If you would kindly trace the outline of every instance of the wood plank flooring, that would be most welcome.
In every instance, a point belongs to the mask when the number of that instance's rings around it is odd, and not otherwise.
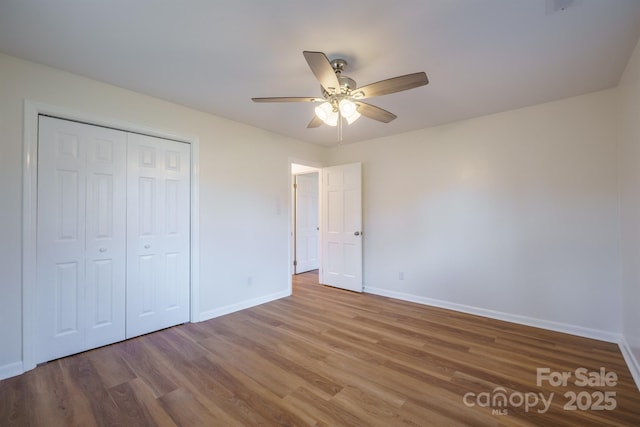
[[[0,382],[0,426],[259,426],[591,426],[640,426],[640,395],[616,345],[366,294],[357,294],[318,285],[315,272],[295,276],[293,296],[205,322],[187,324],[44,364],[29,372]],[[616,385],[576,385],[576,368],[598,371],[602,368],[617,375]],[[537,368],[548,368],[550,373],[571,372],[566,387],[545,381],[537,386]],[[552,401],[547,412],[541,398]],[[578,399],[571,403],[572,392]]]

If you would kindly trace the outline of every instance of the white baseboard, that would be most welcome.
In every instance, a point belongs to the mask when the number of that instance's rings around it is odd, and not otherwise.
[[[620,334],[568,324],[540,319],[476,307],[435,299],[373,287],[365,287],[364,291],[369,293],[416,303],[426,305],[438,307],[485,317],[554,331],[613,343],[618,344],[622,337]]]
[[[22,360],[18,362],[15,362],[1,366],[0,367],[0,380],[6,379],[15,376],[20,375],[24,372]]]
[[[631,373],[637,387],[640,392],[640,362],[635,356],[623,335],[619,345],[620,349],[626,363]]]
[[[215,309],[203,312],[200,315],[200,321],[204,321],[238,311],[283,298],[291,295],[291,290],[288,290],[256,298],[225,306]]]

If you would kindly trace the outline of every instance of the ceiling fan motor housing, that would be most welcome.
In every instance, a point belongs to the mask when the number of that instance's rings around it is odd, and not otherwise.
[[[340,92],[333,94],[328,92],[323,88],[321,87],[322,92],[325,99],[329,99],[333,95],[343,95],[347,96],[351,94],[351,92],[357,88],[356,81],[347,76],[341,74],[346,68],[348,64],[346,60],[342,59],[333,59],[330,63],[335,73],[339,83],[340,87]]]
[[[338,79],[340,86],[340,90],[339,94],[345,95],[349,95],[357,87],[356,82],[352,79],[346,76],[338,75]],[[324,97],[327,98],[331,97],[332,93],[327,92],[324,88],[321,87],[322,92]]]
[[[352,79],[346,76],[339,75],[338,78],[340,85],[342,93],[350,92],[355,89],[356,89],[356,82]]]

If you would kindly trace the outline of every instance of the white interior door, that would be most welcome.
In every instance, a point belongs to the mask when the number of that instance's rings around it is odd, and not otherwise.
[[[190,249],[190,144],[130,133],[128,146],[127,241],[127,338],[128,338],[189,321]]]
[[[37,222],[37,294],[36,305],[37,321],[35,346],[36,364],[121,340],[125,338],[125,262],[126,226],[125,203],[126,133],[105,128],[41,116],[39,120]]]
[[[319,199],[318,184],[318,173],[311,173],[307,174],[300,174],[295,176],[296,186],[296,257],[295,273],[297,274],[320,268],[318,259],[319,249],[319,218],[318,205]]]
[[[363,286],[362,277],[362,218],[361,195],[361,163],[350,164],[325,168],[322,171],[322,223],[321,227],[322,239],[322,265],[320,281],[324,284],[362,293]]]

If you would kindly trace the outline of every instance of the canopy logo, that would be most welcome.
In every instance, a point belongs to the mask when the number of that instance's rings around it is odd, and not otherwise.
[[[497,387],[492,390],[480,393],[468,392],[463,397],[463,403],[469,407],[491,408],[493,415],[508,415],[509,408],[523,408],[526,413],[534,410],[538,413],[547,413],[556,395],[553,391],[547,395],[542,392],[521,392],[517,391],[509,392],[503,387]],[[537,368],[536,386],[566,387],[571,385],[576,387],[587,388],[597,387],[601,389],[615,387],[617,384],[618,378],[616,373],[602,367],[597,371],[590,371],[586,368],[578,368],[573,371],[553,371],[549,368]],[[586,389],[578,392],[571,390],[562,394],[564,401],[563,410],[613,410],[617,407],[616,392],[611,390],[590,390]]]
[[[539,413],[546,413],[551,405],[553,399],[554,393],[551,393],[547,399],[543,393],[531,392],[513,392],[508,394],[506,389],[502,387],[497,387],[490,392],[483,392],[476,394],[472,392],[466,393],[463,397],[463,401],[466,406],[471,407],[476,406],[489,408],[493,409],[492,413],[496,415],[508,415],[508,408],[515,408],[524,407],[525,412],[535,409]]]

